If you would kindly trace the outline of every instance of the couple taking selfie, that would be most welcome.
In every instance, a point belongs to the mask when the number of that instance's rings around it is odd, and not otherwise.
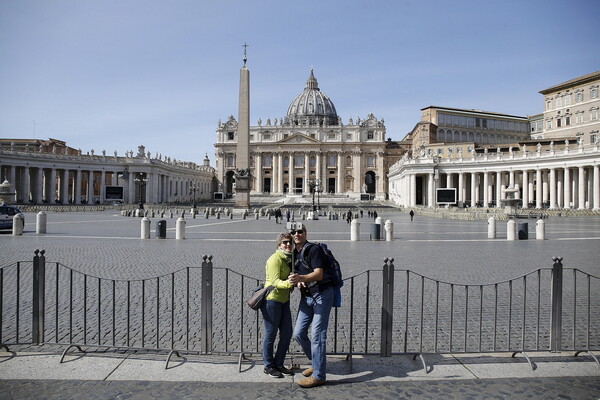
[[[277,238],[277,251],[266,261],[266,279],[265,286],[274,286],[261,308],[264,324],[264,338],[262,350],[265,374],[275,378],[280,378],[284,375],[294,375],[293,371],[284,366],[285,357],[292,337],[297,341],[312,364],[301,372],[304,377],[297,382],[300,387],[308,388],[323,385],[326,381],[326,342],[329,317],[334,301],[334,293],[332,285],[324,282],[324,271],[328,266],[326,255],[320,246],[307,242],[307,230],[303,224],[298,224],[288,233],[279,234]],[[301,297],[295,326],[293,330],[290,306],[290,294],[293,288],[299,289]],[[279,332],[279,341],[274,353],[275,341]],[[311,340],[308,335],[308,329],[312,325]],[[292,260],[296,263],[292,267]]]

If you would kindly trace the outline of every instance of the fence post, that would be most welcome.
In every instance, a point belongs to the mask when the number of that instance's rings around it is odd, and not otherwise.
[[[382,310],[381,333],[381,348],[380,352],[382,357],[387,357],[391,356],[392,348],[392,337],[393,315],[393,303],[394,281],[394,271],[393,258],[384,258],[385,263],[383,267],[383,277]]]
[[[562,314],[562,297],[563,275],[562,257],[553,257],[554,264],[552,268],[551,289],[551,321],[550,344],[550,352],[561,352]]]
[[[210,353],[212,349],[213,313],[213,270],[212,255],[208,256],[204,255],[203,258],[201,274],[202,283],[201,294],[201,345],[202,351],[206,354]]]
[[[32,308],[32,342],[35,344],[41,344],[44,342],[45,316],[45,250],[37,250],[36,248],[33,263],[33,285]]]

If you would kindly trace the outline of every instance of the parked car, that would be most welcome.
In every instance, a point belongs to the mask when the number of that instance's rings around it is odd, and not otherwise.
[[[11,229],[12,231],[13,225],[13,219],[15,215],[19,214],[23,215],[21,211],[17,208],[4,204],[0,206],[0,229]]]

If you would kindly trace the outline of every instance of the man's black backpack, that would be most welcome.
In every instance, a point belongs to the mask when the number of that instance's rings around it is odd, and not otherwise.
[[[330,283],[334,287],[338,288],[343,286],[343,280],[340,265],[336,259],[331,251],[325,243],[309,242],[302,248],[299,254],[299,260],[308,268],[308,264],[305,257],[305,251],[313,245],[318,245],[322,249],[326,256],[328,263],[328,268],[324,268],[324,279],[319,283]]]

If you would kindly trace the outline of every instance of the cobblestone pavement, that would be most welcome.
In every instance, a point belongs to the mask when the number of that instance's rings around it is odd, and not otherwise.
[[[438,399],[457,400],[480,399],[531,399],[596,400],[600,398],[600,377],[565,377],[559,378],[454,380],[447,380],[416,382],[352,383],[338,382],[318,388],[308,389],[299,388],[296,384],[284,383],[233,383],[173,382],[115,381],[104,381],[4,380],[0,381],[0,398],[5,399],[145,399],[324,399]]]
[[[417,218],[412,223],[405,213],[383,213],[382,218],[394,222],[394,241],[369,242],[371,219],[361,217],[361,242],[350,242],[350,226],[344,221],[305,221],[309,232],[309,240],[328,242],[342,266],[346,278],[369,269],[381,269],[385,257],[394,258],[396,269],[408,269],[436,279],[466,284],[490,283],[517,277],[539,268],[551,268],[553,255],[563,257],[564,268],[577,268],[593,275],[600,276],[597,248],[600,241],[600,217],[549,218],[545,220],[547,241],[535,241],[535,221],[529,221],[529,240],[506,241],[506,223],[497,222],[497,239],[487,239],[487,221],[464,221]],[[237,215],[234,219],[187,219],[186,240],[175,240],[175,219],[167,219],[167,239],[140,240],[140,219],[123,217],[113,211],[88,213],[48,213],[48,234],[35,235],[35,214],[27,214],[24,236],[16,237],[4,232],[0,233],[0,267],[19,261],[31,261],[34,249],[45,249],[47,262],[57,261],[84,273],[115,279],[141,279],[171,273],[187,266],[200,266],[203,255],[212,255],[215,267],[227,267],[249,276],[261,278],[264,273],[264,262],[274,250],[274,237],[286,227],[266,218],[241,220]],[[179,393],[178,398],[197,398],[199,393],[208,398],[267,398],[291,396],[305,398],[317,393],[334,398],[436,398],[443,394],[443,398],[599,398],[597,378],[591,377],[505,380],[430,381],[415,383],[339,383],[308,392],[300,390],[294,385],[237,384],[134,382],[120,382],[0,381],[0,399],[6,393],[11,393],[12,398],[34,398],[37,390],[47,389],[48,398],[83,398],[84,394],[101,398],[168,398],[170,393]],[[380,316],[375,313],[369,324],[376,327]],[[21,328],[26,336],[29,321],[23,321]],[[377,338],[370,338],[370,347],[378,347]],[[342,330],[340,340],[347,337],[347,330]],[[10,294],[10,289],[5,294],[4,307]],[[215,313],[217,319],[222,310],[216,308]],[[599,299],[594,291],[593,303]],[[227,339],[233,344],[237,337]],[[362,328],[356,323],[355,330]]]

